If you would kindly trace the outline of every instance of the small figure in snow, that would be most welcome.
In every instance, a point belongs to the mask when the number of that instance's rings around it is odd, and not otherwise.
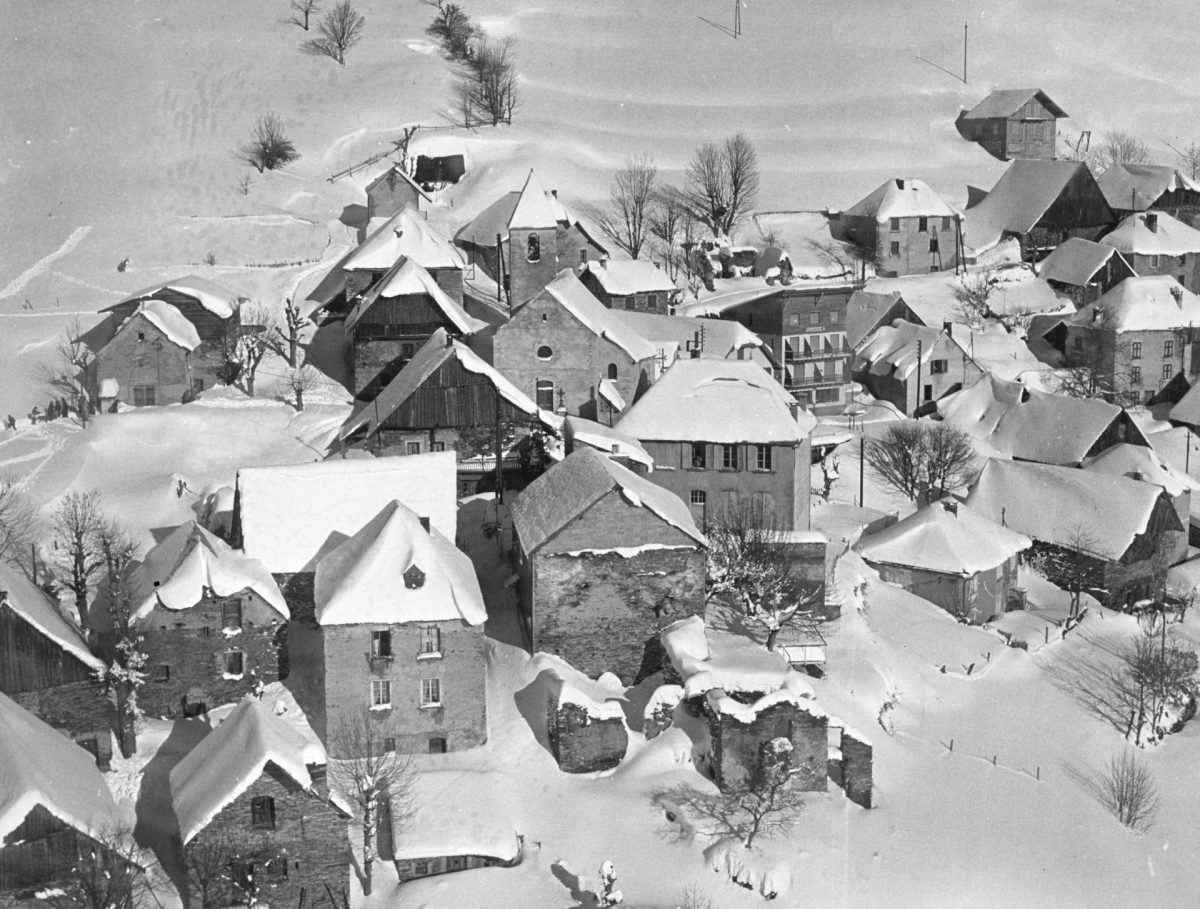
[[[58,406],[56,401],[53,398],[49,403],[46,410],[46,421],[54,421],[59,416],[58,411]]]
[[[16,428],[16,422],[14,417],[10,413],[6,418],[4,425],[6,429],[15,430]]]
[[[34,405],[30,412],[29,416],[31,423],[36,424],[41,416],[40,411],[37,405]]]
[[[129,257],[125,257],[122,261],[118,263],[116,269],[118,273],[124,273],[128,266],[130,260]]]
[[[177,494],[177,498],[181,498],[185,490],[186,485],[183,479],[179,479],[177,482],[176,492]]]

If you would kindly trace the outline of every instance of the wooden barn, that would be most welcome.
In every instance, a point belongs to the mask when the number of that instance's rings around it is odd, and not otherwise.
[[[1037,265],[1038,276],[1049,283],[1055,290],[1069,296],[1077,308],[1087,305],[1127,278],[1136,274],[1125,257],[1110,245],[1072,236],[1059,245]]]
[[[391,217],[410,205],[419,211],[423,208],[422,204],[431,205],[432,200],[423,188],[398,165],[393,165],[368,184],[366,190],[368,220],[380,217]]]
[[[1024,159],[1041,159],[1052,160],[1055,156],[1058,119],[1066,119],[1069,115],[1040,89],[998,90],[991,93],[970,110],[960,112],[956,125],[960,134],[966,139],[977,143],[992,155],[1001,160]]]
[[[463,271],[467,266],[466,256],[445,237],[427,222],[423,214],[410,204],[372,230],[363,242],[340,263],[344,289],[344,306],[353,306],[361,295],[387,274],[404,258],[410,259],[424,268],[445,294],[461,306],[463,299]],[[329,303],[328,308],[337,309],[336,303]]]
[[[1113,210],[1123,216],[1137,212],[1152,210],[1165,212],[1192,224],[1200,212],[1200,183],[1173,166],[1115,163],[1097,178],[1097,182]]]

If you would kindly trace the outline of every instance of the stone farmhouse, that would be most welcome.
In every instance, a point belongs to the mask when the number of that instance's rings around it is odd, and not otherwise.
[[[619,430],[639,440],[655,462],[655,470],[646,478],[672,492],[689,504],[698,527],[734,514],[787,531],[809,529],[811,433],[817,423],[775,379],[751,362],[697,358],[676,361],[616,425]]]
[[[1181,285],[1194,292],[1200,291],[1200,232],[1165,212],[1151,210],[1128,215],[1111,231],[1098,241],[1119,251],[1138,276],[1162,275],[1175,278]]]
[[[1000,160],[1025,159],[1054,159],[1056,154],[1057,120],[1069,117],[1048,95],[1039,89],[995,90],[969,111],[961,111],[955,125],[963,138],[977,143],[992,155]]]
[[[245,886],[252,879],[259,888],[258,898],[273,905],[298,905],[302,892],[312,907],[332,907],[348,886],[351,857],[348,826],[353,810],[327,785],[325,751],[303,724],[275,714],[270,703],[248,696],[210,733],[169,771],[170,794],[186,864],[204,867],[213,863],[213,854],[228,861],[231,873],[213,877],[213,905],[237,905],[246,903]]]
[[[864,339],[856,350],[852,376],[876,398],[892,402],[903,414],[914,415],[932,408],[942,397],[974,383],[984,376],[984,371],[954,335],[954,324],[947,322],[941,329],[898,319],[889,325],[882,325]]]
[[[921,180],[899,178],[887,181],[840,215],[847,234],[870,254],[878,275],[887,277],[955,270],[961,261],[962,215]]]
[[[99,767],[107,769],[112,755],[114,715],[103,685],[95,675],[105,665],[93,653],[82,632],[62,615],[55,603],[16,568],[5,562],[0,563],[0,691],[90,753]]]
[[[1056,290],[1069,296],[1077,309],[1092,302],[1124,280],[1136,274],[1126,258],[1111,245],[1072,236],[1056,247],[1047,257],[1037,264],[1038,276]]]
[[[633,683],[661,668],[657,636],[664,626],[682,616],[704,613],[705,541],[685,503],[676,494],[652,483],[653,475],[640,477],[591,447],[580,447],[528,486],[511,507],[518,563],[520,608],[532,650],[555,654],[591,677],[607,671]]]
[[[631,312],[670,315],[682,292],[663,270],[646,260],[610,260],[606,255],[595,262],[580,263],[579,279],[607,308]]]
[[[1170,213],[1175,217],[1191,222],[1200,210],[1200,185],[1177,168],[1172,166],[1115,163],[1097,178],[1097,182],[1113,210],[1122,216],[1137,212],[1153,210]]]
[[[426,191],[397,163],[386,170],[368,184],[365,189],[367,204],[367,220],[390,217],[410,206],[420,211],[424,202],[427,207],[433,203]]]
[[[143,638],[142,650],[147,656],[146,682],[138,692],[139,706],[150,716],[187,716],[205,713],[210,708],[237,701],[257,686],[287,677],[287,624],[290,612],[278,585],[262,563],[239,552],[191,520],[175,528],[136,565],[128,579],[132,626]]]
[[[313,724],[334,757],[350,757],[336,733],[338,718],[365,710],[378,729],[377,739],[385,750],[437,754],[480,746],[487,740],[485,606],[471,560],[438,530],[405,505],[393,500],[352,536],[320,559],[316,566],[314,585],[315,609],[311,622],[298,623],[292,644],[297,666],[304,666],[318,702]]]

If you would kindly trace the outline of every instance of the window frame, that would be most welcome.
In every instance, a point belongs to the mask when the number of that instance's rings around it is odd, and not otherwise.
[[[373,629],[370,633],[370,654],[373,659],[389,659],[393,658],[392,635],[391,628],[385,629]]]
[[[541,262],[541,242],[540,235],[536,233],[531,233],[527,235],[526,246],[526,261],[532,263]]]
[[[418,659],[431,659],[440,657],[442,653],[442,640],[441,629],[436,625],[419,625]]]
[[[255,796],[250,799],[251,828],[273,830],[277,828],[277,822],[274,797],[268,796]]]
[[[1163,358],[1173,358],[1174,354],[1174,343],[1173,339],[1168,339],[1163,342]]]
[[[708,445],[706,442],[690,442],[689,469],[696,470],[709,470]]]
[[[773,451],[771,445],[757,444],[755,447],[755,470],[765,472],[773,472]]]
[[[229,631],[240,630],[244,624],[244,612],[242,602],[240,597],[235,596],[223,598],[221,602],[221,626],[223,630]],[[229,616],[235,610],[236,622],[231,622]]]
[[[420,678],[420,709],[435,709],[443,707],[441,677]]]
[[[419,455],[421,452],[421,443],[418,441],[406,441],[405,446],[405,455]]]
[[[134,407],[151,406],[156,406],[156,385],[149,385],[141,384],[132,386],[134,402]]]
[[[1138,385],[1142,384],[1141,366],[1130,366],[1130,380],[1131,384]]]
[[[391,688],[392,684],[391,679],[371,679],[370,684],[370,710],[377,710],[391,709],[393,705]]]
[[[230,649],[222,653],[223,672],[224,676],[234,678],[241,678],[245,676],[246,668],[246,655],[244,651],[239,649]],[[234,658],[237,659],[238,670],[234,671],[231,667],[230,661]]]
[[[1136,341],[1131,343],[1130,359],[1136,360],[1142,358],[1142,343]]]

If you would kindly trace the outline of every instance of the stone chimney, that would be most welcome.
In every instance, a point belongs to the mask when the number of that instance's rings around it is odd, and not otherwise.
[[[1145,224],[1152,233],[1157,233],[1158,227],[1158,218],[1156,212],[1148,211],[1145,215]]]
[[[602,254],[599,260],[600,264],[603,269],[607,269],[608,261],[608,254]]]
[[[905,180],[902,178],[898,178],[894,181],[896,185],[899,190],[905,190]]]

